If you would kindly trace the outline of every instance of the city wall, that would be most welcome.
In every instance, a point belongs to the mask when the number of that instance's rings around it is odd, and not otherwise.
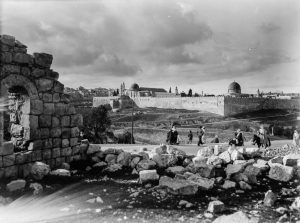
[[[224,100],[224,116],[228,116],[254,111],[272,109],[283,109],[296,110],[300,110],[300,99],[281,99],[259,98],[241,98],[229,97],[225,97]]]
[[[168,97],[168,98],[144,97],[137,97],[133,98],[134,102],[139,108],[153,107],[171,109],[179,109],[198,110],[210,112],[221,115],[225,114],[224,113],[224,97],[178,97],[172,98]],[[94,97],[93,102],[93,107],[96,107],[100,105],[109,104],[111,100],[117,100],[119,97]],[[122,101],[121,105],[127,105],[130,103],[125,103]]]
[[[181,109],[196,110],[205,111],[217,114],[224,116],[230,116],[243,113],[254,111],[272,109],[281,109],[300,110],[300,99],[281,99],[259,98],[246,98],[224,97],[181,97],[171,98],[141,97],[137,97],[133,99],[135,104],[140,108],[153,107],[162,108]],[[93,101],[93,106],[96,107],[100,105],[109,104],[111,100],[118,100],[118,97],[95,97]],[[123,101],[121,105],[128,104]]]

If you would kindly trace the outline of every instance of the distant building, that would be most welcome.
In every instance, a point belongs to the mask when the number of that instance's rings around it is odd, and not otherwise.
[[[241,87],[238,83],[234,81],[234,82],[231,83],[228,87],[228,95],[233,96],[240,96],[241,94]]]
[[[133,83],[130,88],[123,91],[125,92],[124,95],[127,95],[132,98],[133,97],[173,97],[177,95],[173,93],[168,93],[165,89],[161,88],[140,87],[138,87],[140,86],[136,83]]]

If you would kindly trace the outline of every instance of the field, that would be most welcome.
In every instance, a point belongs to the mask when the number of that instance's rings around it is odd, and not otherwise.
[[[177,129],[179,133],[181,141],[181,144],[186,144],[188,140],[187,136],[190,129],[194,134],[193,144],[196,144],[198,139],[196,134],[200,125],[206,125],[206,142],[210,142],[214,137],[216,135],[218,135],[220,142],[226,142],[233,137],[235,130],[239,128],[243,131],[246,141],[250,141],[254,132],[256,132],[261,124],[263,124],[267,130],[272,125],[282,129],[282,130],[294,128],[300,125],[300,121],[296,119],[299,115],[299,112],[280,110],[273,110],[253,112],[246,114],[230,117],[224,117],[211,113],[178,109],[167,109],[149,108],[143,109],[135,108],[132,116],[132,109],[127,109],[117,113],[111,113],[110,116],[112,120],[112,129],[122,129],[124,128],[131,132],[132,118],[134,123],[134,136],[137,142],[145,144],[159,144],[165,142],[167,133],[173,123],[177,123]],[[290,133],[285,135],[282,131],[282,134],[275,134],[275,136],[271,136],[271,140],[291,139]]]

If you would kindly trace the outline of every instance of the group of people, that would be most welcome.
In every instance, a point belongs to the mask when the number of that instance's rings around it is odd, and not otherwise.
[[[180,141],[181,141],[177,130],[176,129],[176,125],[172,125],[172,127],[170,131],[168,133],[166,142],[171,145],[178,145]],[[205,138],[204,140],[205,132],[205,126],[200,126],[197,132],[198,142],[198,146],[205,144]],[[188,137],[188,144],[192,144],[193,138],[194,136],[191,130],[189,130]],[[219,140],[217,134],[214,139],[210,142],[213,143],[219,143]]]
[[[265,129],[263,125],[261,125],[259,130],[254,135],[252,140],[252,144],[254,145],[256,144],[260,149],[260,147],[267,148],[271,146],[271,142],[268,133]],[[178,132],[176,128],[176,125],[172,125],[171,129],[168,133],[166,142],[171,145],[177,145],[181,142]],[[241,130],[242,129],[238,129],[234,132],[234,136],[233,138],[229,140],[229,145],[242,146],[244,146],[244,143],[246,140]],[[200,126],[197,132],[198,141],[197,145],[200,146],[206,143],[204,138],[206,130],[205,131],[205,126]],[[300,139],[299,134],[297,130],[295,130],[293,136],[293,143],[296,147],[300,145]],[[193,134],[191,130],[189,130],[188,137],[188,144],[192,144],[193,138]],[[217,134],[211,142],[212,143],[219,143],[219,139]]]

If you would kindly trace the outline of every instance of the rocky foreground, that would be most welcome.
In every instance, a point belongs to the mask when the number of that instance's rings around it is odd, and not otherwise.
[[[138,151],[130,153],[117,148],[101,149],[101,145],[93,144],[84,141],[80,146],[82,155],[85,157],[84,162],[80,160],[75,160],[70,164],[63,163],[61,169],[51,170],[49,166],[38,161],[32,166],[29,180],[20,179],[9,182],[5,187],[6,195],[11,195],[27,189],[32,189],[34,195],[41,194],[45,187],[43,179],[69,179],[75,176],[82,176],[93,174],[112,177],[128,173],[136,177],[143,188],[156,197],[158,202],[169,196],[182,198],[177,205],[185,209],[191,208],[195,205],[183,198],[194,196],[205,196],[213,191],[217,194],[230,194],[234,197],[244,196],[264,190],[264,199],[256,203],[265,209],[275,207],[276,202],[286,196],[293,197],[288,207],[284,206],[275,208],[279,215],[278,222],[297,222],[300,218],[300,188],[299,184],[300,168],[300,155],[297,148],[286,145],[281,149],[265,151],[254,148],[247,148],[241,147],[233,148],[226,146],[211,146],[200,148],[196,156],[191,156],[180,150],[171,146],[162,145],[149,152],[146,148],[142,148]],[[206,204],[207,208],[205,212],[197,216],[199,220],[207,222],[264,222],[258,212],[253,210],[251,215],[241,211],[228,214],[228,209],[222,200],[214,197]],[[0,196],[0,204],[6,205],[12,202],[11,196]],[[103,203],[102,197],[95,197],[87,201],[93,203]],[[142,189],[135,189],[129,197],[138,197]],[[270,190],[269,184],[277,184],[278,191]]]

